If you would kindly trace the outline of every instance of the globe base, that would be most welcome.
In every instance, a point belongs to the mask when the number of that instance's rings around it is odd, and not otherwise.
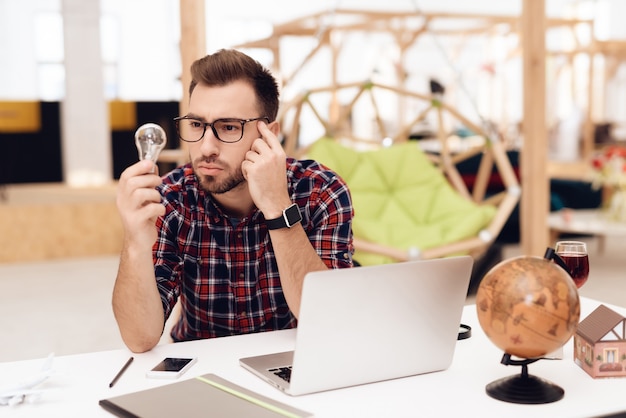
[[[494,381],[486,386],[486,393],[493,398],[506,402],[522,404],[542,404],[555,402],[563,398],[564,394],[564,390],[560,387],[548,381],[535,376],[522,374],[507,377]]]

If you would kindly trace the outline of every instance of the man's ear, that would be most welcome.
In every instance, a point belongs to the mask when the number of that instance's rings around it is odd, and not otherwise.
[[[277,136],[279,135],[280,131],[280,123],[276,120],[268,124],[268,127],[273,134]]]

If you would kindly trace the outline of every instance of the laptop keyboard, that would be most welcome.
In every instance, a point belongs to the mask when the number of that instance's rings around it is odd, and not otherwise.
[[[290,382],[290,380],[292,368],[291,366],[285,366],[287,367],[282,367],[270,369],[268,370],[271,372],[282,379],[288,382]]]

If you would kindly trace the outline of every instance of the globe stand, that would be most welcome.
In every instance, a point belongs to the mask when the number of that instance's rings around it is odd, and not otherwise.
[[[510,354],[505,353],[501,361],[502,364],[509,365],[522,365],[521,374],[503,378],[490,383],[486,387],[487,394],[493,398],[506,402],[522,404],[542,404],[555,402],[563,398],[564,394],[564,390],[560,387],[548,381],[528,374],[528,365],[540,359],[512,360]]]

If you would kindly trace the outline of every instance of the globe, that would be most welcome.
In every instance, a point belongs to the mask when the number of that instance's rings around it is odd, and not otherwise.
[[[477,314],[481,327],[489,339],[498,347],[510,355],[528,359],[539,358],[563,346],[575,332],[580,316],[580,304],[577,288],[567,272],[553,262],[543,258],[527,256],[521,256],[502,261],[489,270],[480,282],[476,295]]]

